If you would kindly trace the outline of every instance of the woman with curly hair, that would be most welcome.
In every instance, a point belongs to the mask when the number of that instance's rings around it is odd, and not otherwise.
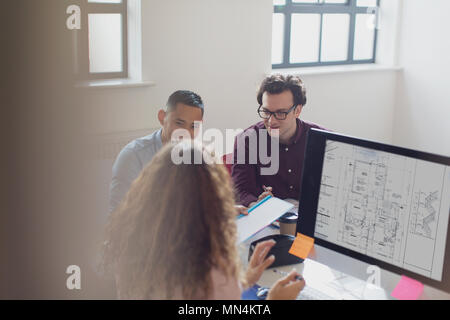
[[[253,285],[258,281],[263,271],[274,261],[274,257],[265,257],[275,242],[266,242],[259,245],[251,259],[246,273],[242,273],[237,249],[236,212],[230,176],[222,164],[213,163],[205,151],[191,142],[176,145],[170,144],[164,147],[145,168],[132,185],[126,197],[117,210],[112,213],[107,229],[104,253],[104,263],[111,268],[115,275],[119,299],[240,299],[242,289]],[[295,280],[297,273],[293,272],[285,278],[277,282],[269,292],[268,299],[294,299],[305,285],[304,280]],[[192,164],[174,164],[174,156],[188,157],[202,161]]]

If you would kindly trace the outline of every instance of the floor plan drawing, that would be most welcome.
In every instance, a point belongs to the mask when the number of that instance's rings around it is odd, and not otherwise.
[[[330,241],[360,253],[400,266],[407,264],[419,269],[424,273],[431,274],[434,244],[436,238],[441,198],[441,190],[446,168],[412,158],[333,141],[327,141],[316,220],[315,236]],[[417,258],[417,248],[423,249],[427,253]]]
[[[438,199],[439,191],[435,191],[430,193],[418,192],[414,195],[413,202],[414,204],[412,209],[411,216],[410,232],[414,234],[418,235],[432,239],[435,239],[437,223],[437,213]]]

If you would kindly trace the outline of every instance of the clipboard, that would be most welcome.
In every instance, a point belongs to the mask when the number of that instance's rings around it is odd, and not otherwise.
[[[239,215],[236,222],[237,223],[238,237],[238,243],[242,243],[283,215],[294,207],[294,205],[288,202],[269,195],[248,210],[248,215]]]

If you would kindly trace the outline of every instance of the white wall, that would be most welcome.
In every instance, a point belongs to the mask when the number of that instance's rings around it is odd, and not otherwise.
[[[450,81],[447,77],[450,73],[450,44],[448,32],[450,28],[450,20],[448,16],[450,9],[450,0],[408,0],[404,2],[400,48],[400,63],[404,70],[398,81],[398,92],[395,109],[394,132],[394,142],[397,144],[426,151],[450,156],[450,104],[449,87]]]
[[[396,97],[396,88],[398,73],[396,66],[398,62],[397,54],[398,30],[398,19],[401,6],[401,0],[381,1],[380,25],[378,27],[377,54],[377,65],[362,71],[363,66],[331,67],[337,70],[336,72],[319,72],[313,73],[309,70],[300,72],[307,85],[309,102],[304,110],[303,117],[322,124],[328,128],[341,133],[386,143],[393,143],[394,108]]]
[[[395,96],[396,72],[391,70],[375,71],[367,71],[320,75],[308,75],[303,77],[307,85],[309,101],[303,110],[303,118],[319,123],[332,130],[341,133],[387,143],[392,143],[393,104]]]
[[[255,120],[256,90],[258,84],[271,67],[270,61],[271,47],[270,43],[272,4],[272,0],[166,0],[162,1],[150,0],[142,0],[143,78],[157,83],[155,87],[110,89],[96,89],[92,94],[92,108],[88,113],[92,127],[97,134],[157,127],[156,113],[159,107],[163,106],[172,92],[179,89],[193,90],[201,95],[206,105],[205,126],[221,129],[247,127]]]
[[[92,103],[87,114],[95,133],[107,133],[157,127],[156,112],[166,101],[170,93],[178,89],[189,89],[198,92],[206,103],[205,128],[245,128],[258,120],[256,113],[256,92],[258,85],[265,75],[271,72],[271,20],[273,7],[271,0],[168,0],[164,1],[142,0],[143,60],[143,77],[156,83],[156,87],[109,89],[97,89],[93,92]],[[309,102],[304,111],[304,118],[317,122],[337,131],[386,142],[392,141],[392,116],[394,72],[382,71],[343,74],[302,76],[307,84]]]
[[[271,26],[272,0],[168,0],[164,1],[142,0],[143,60],[143,79],[154,81],[157,86],[138,88],[100,89],[93,90],[87,115],[95,133],[110,133],[157,127],[156,112],[166,101],[169,94],[178,89],[189,89],[198,92],[206,103],[205,128],[244,128],[257,121],[255,96],[258,84],[265,75],[271,72]],[[303,118],[319,123],[335,131],[370,139],[443,154],[450,154],[450,125],[450,103],[445,91],[445,76],[450,67],[448,58],[450,47],[444,33],[450,26],[445,14],[450,8],[450,2],[446,0],[433,0],[432,6],[428,0],[406,0],[401,8],[392,1],[381,17],[388,21],[383,23],[380,38],[379,57],[382,62],[393,63],[398,62],[403,69],[402,73],[391,70],[365,71],[325,74],[300,74],[306,83],[309,101],[304,110]],[[402,9],[403,21],[398,37],[392,23],[398,9]],[[393,52],[396,41],[401,52],[398,58]]]

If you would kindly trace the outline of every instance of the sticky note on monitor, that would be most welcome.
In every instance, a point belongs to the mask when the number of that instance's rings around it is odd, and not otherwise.
[[[297,235],[289,251],[289,253],[298,257],[302,259],[306,259],[308,256],[314,244],[314,238],[309,237],[299,233],[297,233]]]
[[[401,279],[391,294],[391,296],[399,300],[417,300],[423,292],[424,285],[420,282],[416,280],[409,278],[405,276],[402,276]]]

